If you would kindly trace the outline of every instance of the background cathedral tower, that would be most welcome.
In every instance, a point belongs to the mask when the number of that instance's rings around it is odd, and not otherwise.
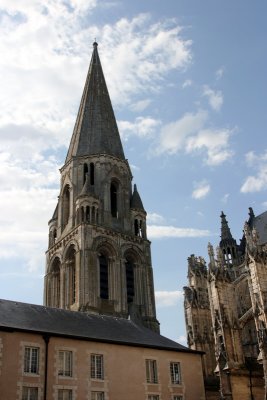
[[[93,43],[93,52],[77,118],[65,163],[61,170],[61,179],[59,200],[52,218],[49,222],[49,245],[47,255],[44,296],[44,304],[47,306],[79,311],[118,316],[126,318],[129,316],[154,331],[159,332],[159,324],[156,317],[153,278],[150,245],[146,235],[146,213],[136,186],[132,189],[132,175],[128,162],[125,158],[112,106],[107,88],[98,53],[97,43]]]

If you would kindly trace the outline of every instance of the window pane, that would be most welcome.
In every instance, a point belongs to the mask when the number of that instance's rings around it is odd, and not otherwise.
[[[93,354],[91,356],[91,378],[96,379],[104,379],[103,360],[103,355]]]
[[[91,392],[91,400],[104,400],[104,392]]]
[[[23,387],[22,390],[22,400],[38,400],[38,388],[32,387]]]
[[[58,375],[60,376],[71,377],[72,375],[72,351],[59,351],[58,357]]]
[[[38,374],[39,366],[39,348],[29,347],[25,347],[24,356],[24,372],[29,373]]]
[[[170,362],[170,366],[171,382],[174,384],[180,384],[181,382],[180,364],[179,362],[172,362],[171,364]]]
[[[59,389],[58,392],[58,400],[72,400],[72,390],[68,389]]]
[[[158,383],[157,369],[157,365],[156,360],[146,360],[146,373],[147,383]]]

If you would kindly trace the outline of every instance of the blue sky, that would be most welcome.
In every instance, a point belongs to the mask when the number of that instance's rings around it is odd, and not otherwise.
[[[63,164],[70,139],[92,51],[92,44],[95,38],[99,44],[99,52],[122,139],[125,152],[148,215],[148,235],[151,241],[158,317],[162,334],[184,343],[185,333],[182,288],[187,282],[187,257],[193,254],[207,258],[207,243],[211,242],[216,247],[220,239],[220,211],[225,211],[233,236],[239,241],[250,205],[257,215],[265,211],[267,206],[266,85],[267,81],[266,30],[267,3],[263,0],[253,2],[246,0],[185,0],[147,1],[49,0],[45,4],[40,0],[0,0],[0,166],[0,297],[41,304],[48,228],[47,223],[53,213],[59,190],[59,169]]]

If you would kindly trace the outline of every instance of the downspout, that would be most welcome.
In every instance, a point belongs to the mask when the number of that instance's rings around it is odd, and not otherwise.
[[[43,400],[46,400],[47,398],[47,385],[48,367],[48,348],[50,336],[48,335],[43,335],[43,337],[45,344],[45,366],[44,377],[44,393]]]

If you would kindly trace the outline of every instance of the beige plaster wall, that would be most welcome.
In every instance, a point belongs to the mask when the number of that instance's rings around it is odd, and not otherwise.
[[[47,400],[56,400],[57,388],[69,388],[73,390],[73,400],[90,399],[90,392],[94,390],[105,391],[105,400],[138,400],[147,399],[148,394],[158,394],[161,400],[171,400],[174,395],[183,395],[184,400],[205,400],[202,372],[201,355],[186,353],[120,345],[83,341],[52,337],[49,342],[48,359],[48,381]],[[22,385],[33,386],[39,387],[39,400],[43,399],[45,351],[45,344],[41,335],[15,332],[0,332],[0,339],[2,339],[2,364],[0,364],[0,398],[7,400],[21,400]],[[24,374],[23,369],[23,357],[25,345],[40,347],[40,374],[36,376]],[[64,378],[57,375],[57,352],[60,348],[73,351],[73,378]],[[90,353],[104,354],[104,380],[95,380],[90,378]],[[145,359],[152,359],[157,361],[158,375],[159,384],[146,384]],[[181,362],[182,385],[172,385],[170,378],[170,362]]]

